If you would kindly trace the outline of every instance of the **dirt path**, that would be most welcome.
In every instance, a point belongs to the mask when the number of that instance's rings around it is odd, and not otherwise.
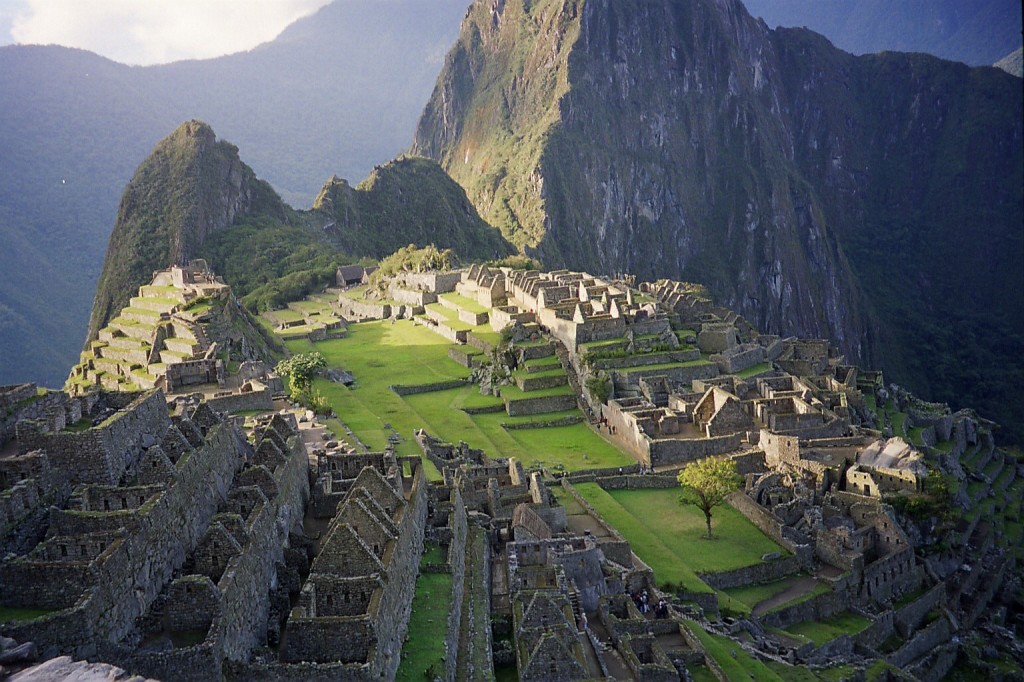
[[[818,585],[818,580],[812,577],[805,576],[799,578],[783,591],[755,605],[752,611],[752,615],[756,616],[760,616],[778,606],[799,598],[813,591]]]

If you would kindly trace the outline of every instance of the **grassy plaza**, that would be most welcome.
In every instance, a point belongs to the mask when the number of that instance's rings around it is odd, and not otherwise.
[[[522,429],[506,429],[503,424],[544,423],[579,414],[577,410],[510,418],[504,411],[472,415],[462,409],[499,408],[503,403],[498,397],[481,395],[475,385],[401,396],[389,388],[393,385],[415,386],[468,378],[469,370],[448,358],[450,342],[426,328],[405,320],[372,322],[350,325],[348,338],[312,343],[304,339],[287,342],[292,353],[320,351],[331,367],[341,367],[355,375],[356,383],[352,388],[318,378],[313,386],[326,396],[338,417],[371,450],[383,450],[391,433],[396,432],[403,438],[396,448],[399,455],[421,454],[411,434],[420,427],[436,437],[455,442],[464,441],[496,458],[516,457],[528,467],[543,465],[570,470],[627,466],[634,461],[585,423]],[[546,395],[549,390],[524,392],[514,387],[504,387],[517,397]],[[567,386],[555,392],[572,391]],[[344,432],[335,433],[344,440]]]

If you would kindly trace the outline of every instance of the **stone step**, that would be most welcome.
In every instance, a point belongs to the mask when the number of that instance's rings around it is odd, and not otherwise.
[[[110,374],[120,374],[124,363],[116,359],[101,357],[93,359],[93,367],[97,370]]]
[[[145,285],[139,288],[140,297],[153,298],[172,299],[181,304],[186,303],[186,295],[184,290],[171,286],[161,286]]]
[[[164,350],[160,352],[161,362],[165,364],[175,364],[192,359],[193,356],[171,350]]]
[[[146,341],[138,338],[125,336],[115,336],[107,341],[107,346],[110,348],[129,350],[144,349],[148,351],[150,344]]]
[[[129,321],[143,324],[155,327],[161,318],[160,312],[146,309],[142,309],[134,307],[129,307],[121,310],[120,317]]]
[[[196,336],[191,327],[183,321],[179,319],[172,319],[172,325],[175,338],[197,340],[195,337]]]
[[[172,337],[164,339],[164,344],[167,349],[173,351],[186,354],[190,357],[194,357],[196,348],[198,348],[198,342],[190,338],[183,338]]]
[[[142,310],[147,310],[162,313],[169,313],[182,304],[178,301],[173,299],[142,297],[134,297],[130,299],[130,307]]]
[[[101,350],[103,359],[115,360],[123,364],[145,365],[148,361],[150,350],[148,347],[125,348],[119,348],[111,346]]]
[[[119,317],[110,322],[109,328],[116,330],[123,336],[149,342],[152,338],[154,326],[150,324],[144,324],[121,317]]]

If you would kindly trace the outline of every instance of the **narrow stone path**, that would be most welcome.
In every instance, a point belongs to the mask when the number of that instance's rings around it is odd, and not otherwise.
[[[788,587],[781,592],[755,605],[752,610],[752,615],[756,616],[760,616],[778,606],[800,598],[812,592],[819,584],[818,580],[813,577],[805,576],[797,579]]]

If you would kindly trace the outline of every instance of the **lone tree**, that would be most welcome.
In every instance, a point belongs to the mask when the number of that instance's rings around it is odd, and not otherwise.
[[[712,510],[723,503],[728,495],[739,488],[740,478],[734,461],[724,457],[708,458],[690,463],[678,474],[677,479],[684,490],[680,500],[680,504],[693,504],[703,512],[706,518],[708,539],[712,539]]]
[[[323,369],[327,368],[327,362],[320,352],[315,351],[310,353],[298,354],[279,362],[275,368],[278,374],[289,377],[291,385],[292,395],[298,395],[308,390],[314,377]]]

